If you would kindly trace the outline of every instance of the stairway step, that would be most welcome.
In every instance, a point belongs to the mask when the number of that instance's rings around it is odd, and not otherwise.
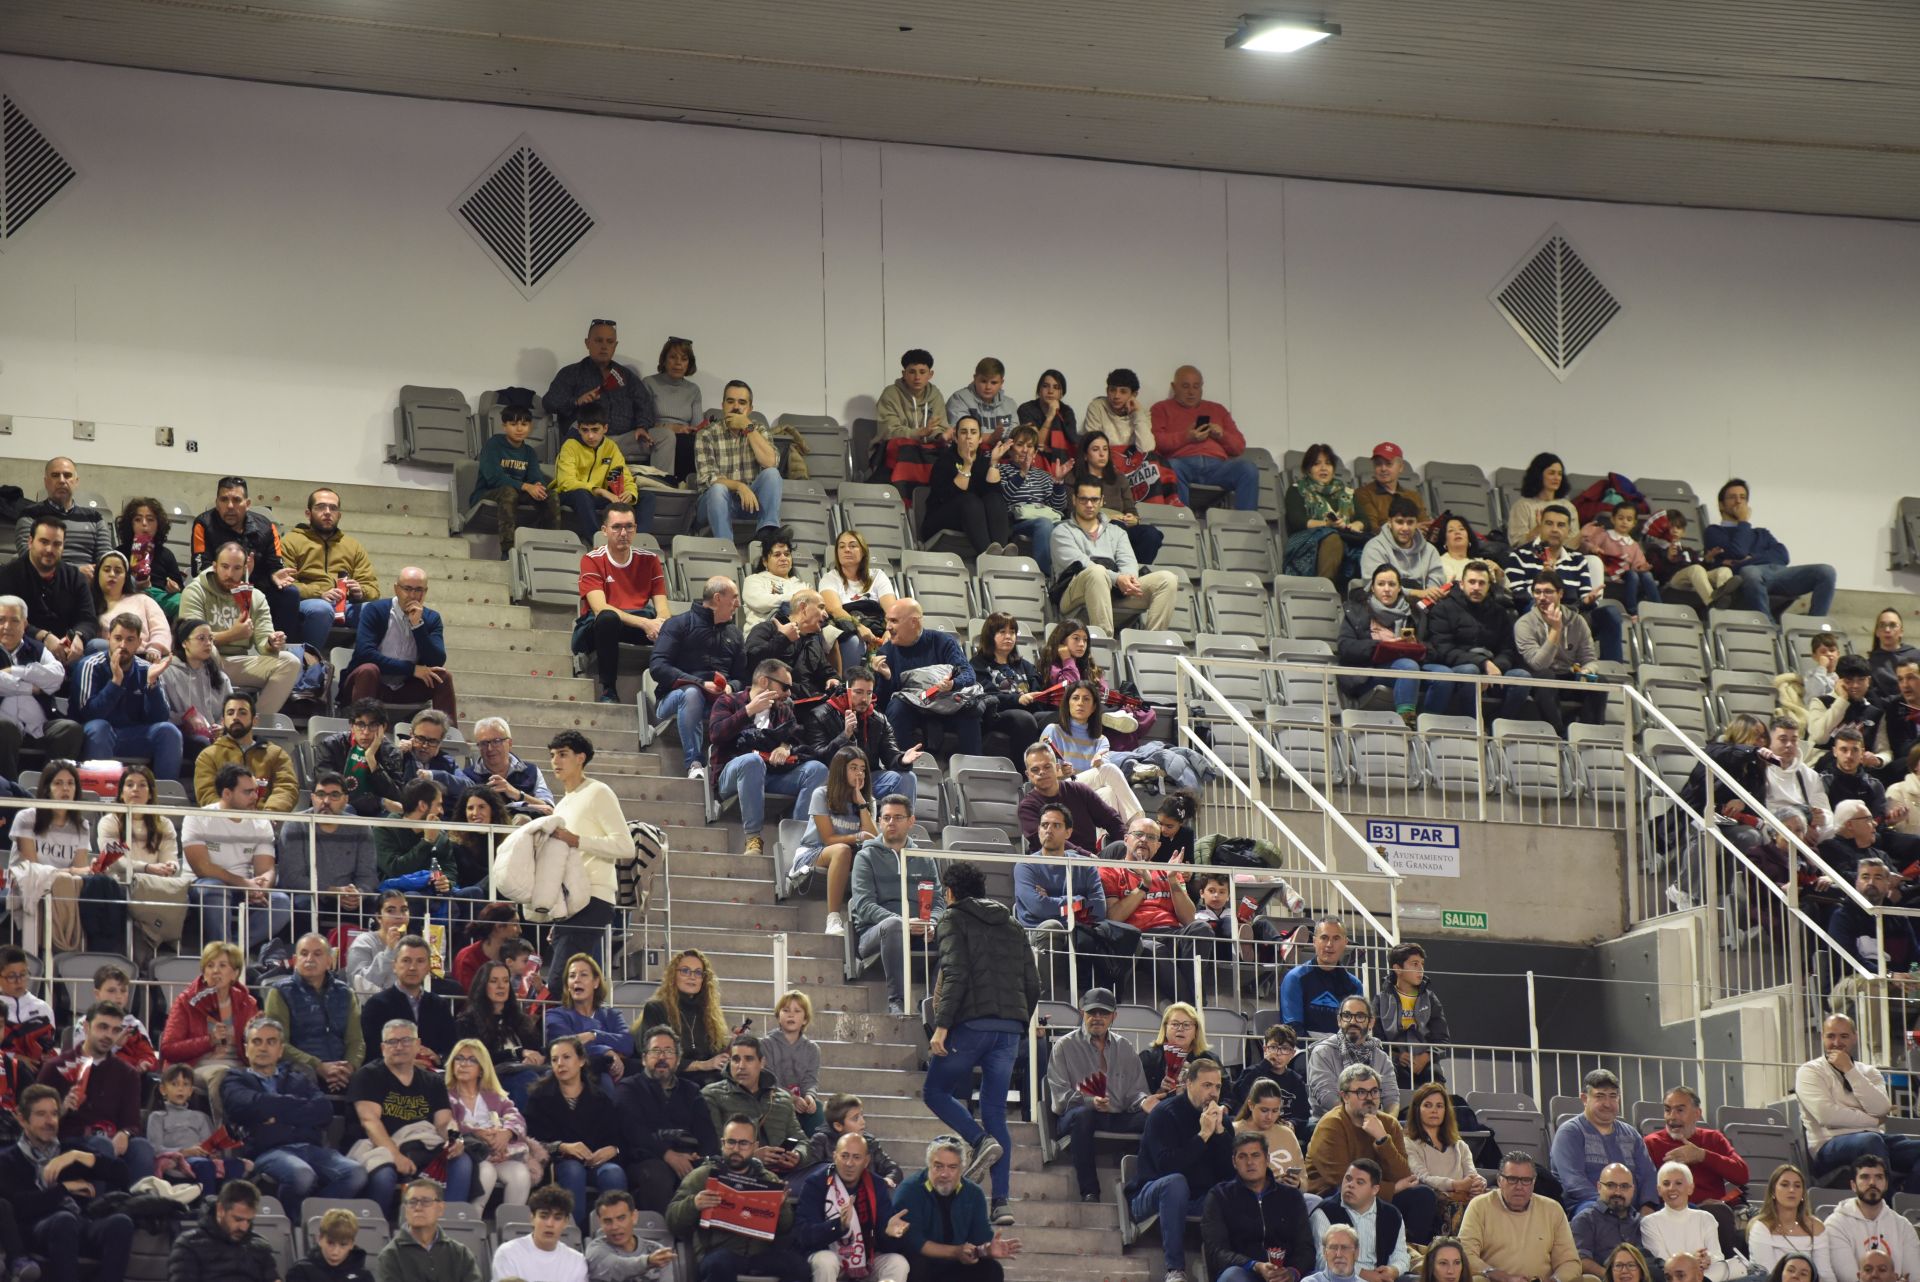
[[[504,633],[495,632],[482,635],[508,640],[512,644],[498,648],[484,648],[467,644],[471,631],[456,631],[450,638],[447,666],[461,682],[471,675],[489,674],[512,677],[573,679],[571,657],[564,644],[555,647],[543,639],[546,634],[530,629]]]
[[[539,727],[549,734],[560,729],[603,730],[618,736],[605,747],[629,751],[637,747],[637,710],[630,705],[602,705],[591,702],[554,703],[541,699],[514,697],[498,697],[487,701],[486,713],[505,717],[523,743],[538,742],[544,745],[546,739],[530,731],[523,735],[520,726]]]
[[[449,668],[457,673],[464,658],[477,653],[497,654],[510,653],[538,656],[543,666],[552,666],[563,672],[570,670],[570,652],[566,635],[529,628],[518,628],[509,630],[460,628],[448,635]]]
[[[510,630],[519,633],[532,633],[532,619],[526,607],[502,603],[489,603],[478,600],[468,593],[444,590],[434,591],[430,585],[428,604],[440,614],[450,642],[462,641],[473,632]]]
[[[671,856],[674,882],[678,887],[683,877],[702,878],[721,878],[749,883],[764,883],[771,892],[773,854],[751,856],[730,851],[725,846],[682,846],[676,834],[690,831],[695,835],[705,835],[715,830],[702,828],[694,830],[678,829],[670,830],[669,839],[673,843]]]
[[[595,690],[591,681],[573,677],[568,669],[560,669],[552,676],[524,674],[512,675],[469,670],[465,671],[454,670],[455,687],[463,701],[477,698],[489,705],[494,698],[505,696],[540,698],[556,703],[589,703],[594,700]]]
[[[723,948],[719,951],[739,951],[739,945],[752,943],[742,933],[764,935],[779,931],[797,935],[801,929],[797,911],[792,905],[756,905],[683,899],[676,893],[671,901],[676,934],[681,926],[703,926],[727,928],[733,932],[731,949]]]
[[[423,521],[414,531],[405,533],[369,533],[357,536],[368,552],[378,563],[383,558],[397,558],[408,564],[411,557],[436,557],[448,559],[470,558],[474,548],[465,539],[446,535],[444,521],[436,526]]]

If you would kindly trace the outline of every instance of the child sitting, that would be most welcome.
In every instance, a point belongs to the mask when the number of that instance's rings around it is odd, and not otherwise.
[[[1834,696],[1837,688],[1835,672],[1840,655],[1840,648],[1837,636],[1824,632],[1814,635],[1810,643],[1810,664],[1802,669],[1803,699],[1810,705],[1817,699]]]
[[[1639,513],[1633,502],[1621,502],[1614,507],[1606,524],[1597,517],[1582,529],[1582,550],[1600,557],[1610,595],[1618,595],[1630,620],[1638,621],[1638,606],[1641,601],[1661,602],[1659,591],[1645,554],[1633,536]]]
[[[556,460],[553,488],[566,511],[566,519],[585,547],[591,548],[607,507],[615,501],[634,502],[634,488],[621,450],[607,439],[607,412],[604,405],[596,401],[580,408],[574,423],[580,439],[570,439],[561,447]],[[635,514],[639,530],[650,530],[650,513],[643,510],[652,500],[642,500],[642,511]]]
[[[561,523],[556,498],[548,486],[535,449],[526,442],[533,426],[530,406],[509,404],[502,410],[500,433],[484,442],[478,457],[478,479],[468,501],[474,503],[491,499],[497,507],[499,537],[503,558],[509,560],[516,530],[521,524],[555,528]]]
[[[170,1065],[163,1075],[159,1090],[164,1104],[147,1115],[146,1136],[156,1152],[156,1173],[164,1178],[173,1173],[199,1182],[209,1198],[216,1196],[223,1182],[242,1177],[252,1170],[252,1161],[237,1157],[220,1158],[217,1154],[223,1147],[239,1145],[225,1139],[224,1129],[217,1140],[211,1116],[190,1106],[196,1085],[193,1067],[183,1062]]]
[[[544,981],[541,958],[534,950],[532,942],[524,938],[514,938],[502,944],[500,950],[500,960],[508,966],[513,977],[513,991],[525,1015],[537,1025],[544,1020],[544,1006],[552,997]]]
[[[124,1016],[121,1035],[115,1046],[115,1055],[142,1074],[158,1070],[159,1056],[144,1025],[136,1016],[129,1013]],[[130,1011],[131,983],[126,971],[117,965],[107,964],[97,969],[93,978],[93,1006],[109,1002],[124,1011]],[[71,1044],[78,1045],[85,1036],[85,1016],[81,1015],[76,1018]]]
[[[1105,707],[1110,701],[1110,692],[1100,668],[1089,656],[1090,635],[1085,624],[1069,619],[1055,625],[1042,652],[1042,687],[1051,687],[1060,683],[1085,680],[1094,683],[1102,707],[1101,724],[1115,735],[1115,746],[1123,750],[1131,749],[1139,743],[1143,732],[1155,723],[1156,710],[1145,707],[1138,713]]]
[[[810,1137],[818,1132],[822,1121],[821,1106],[816,1095],[822,1054],[818,1046],[804,1034],[813,1016],[811,1001],[805,993],[793,989],[780,997],[775,1010],[778,1032],[762,1040],[764,1070],[773,1076],[774,1083],[792,1094],[797,1120]]]
[[[1687,516],[1678,510],[1669,510],[1648,524],[1642,541],[1643,551],[1658,584],[1664,589],[1692,594],[1700,602],[1699,609],[1705,611],[1734,576],[1733,569],[1723,566],[1707,567],[1700,554],[1682,542],[1688,527]]]

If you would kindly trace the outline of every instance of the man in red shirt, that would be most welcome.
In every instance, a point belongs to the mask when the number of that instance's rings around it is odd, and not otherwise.
[[[1179,966],[1172,938],[1193,921],[1196,909],[1187,889],[1185,872],[1177,874],[1152,861],[1160,850],[1161,835],[1155,818],[1143,815],[1129,823],[1124,842],[1111,843],[1100,853],[1103,859],[1121,858],[1140,868],[1101,867],[1099,874],[1107,900],[1109,920],[1128,924],[1143,932],[1141,951],[1157,957],[1155,991],[1163,999],[1191,1000],[1192,965]]]
[[[1703,1112],[1698,1094],[1688,1086],[1675,1086],[1664,1095],[1664,1127],[1645,1136],[1645,1145],[1656,1168],[1671,1160],[1687,1165],[1693,1176],[1690,1205],[1709,1212],[1719,1224],[1722,1253],[1746,1249],[1733,1208],[1744,1203],[1750,1167],[1721,1132],[1702,1126]]]
[[[1234,507],[1248,512],[1259,508],[1259,476],[1257,467],[1244,457],[1245,439],[1229,411],[1222,404],[1204,399],[1204,378],[1196,366],[1180,366],[1173,378],[1170,398],[1156,403],[1150,412],[1156,450],[1173,465],[1180,501],[1187,504],[1189,486],[1195,484],[1228,488],[1234,492]]]
[[[664,572],[660,558],[651,551],[633,549],[637,523],[633,505],[617,502],[609,505],[602,519],[607,542],[581,555],[579,578],[581,609],[572,634],[572,652],[596,655],[598,702],[619,703],[615,687],[619,669],[619,653],[622,643],[650,648],[669,612]]]

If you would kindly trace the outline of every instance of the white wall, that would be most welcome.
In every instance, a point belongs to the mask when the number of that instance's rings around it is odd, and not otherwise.
[[[621,320],[625,356],[647,370],[665,333],[693,336],[710,397],[727,376],[749,377],[765,410],[864,415],[906,346],[932,348],[949,392],[983,353],[1001,356],[1022,394],[1045,365],[1061,368],[1082,405],[1112,365],[1132,365],[1156,395],[1176,363],[1196,361],[1257,442],[1278,451],[1326,438],[1344,454],[1389,436],[1412,455],[1518,465],[1544,447],[1578,470],[1681,476],[1708,490],[1733,470],[1753,481],[1756,511],[1804,559],[1830,559],[1850,586],[1882,586],[1891,504],[1914,483],[1873,459],[1898,456],[1920,388],[1910,301],[1920,294],[1920,229],[1908,225],[1548,201],[1260,178],[692,127],[318,91],[0,57],[0,76],[82,175],[0,258],[0,412],[15,416],[4,452],[191,468],[195,458],[151,444],[154,424],[199,440],[206,470],[308,471],[346,481],[424,484],[381,462],[399,384],[543,387],[594,315]],[[534,301],[524,301],[447,212],[453,199],[523,131],[599,217],[596,238]],[[1486,300],[1492,288],[1556,221],[1627,308],[1563,385],[1526,350]],[[73,418],[102,424],[91,447],[70,442]]]

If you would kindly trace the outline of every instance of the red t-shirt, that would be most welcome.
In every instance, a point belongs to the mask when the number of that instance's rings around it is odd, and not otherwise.
[[[1144,883],[1146,894],[1127,922],[1144,931],[1181,928],[1181,923],[1173,910],[1170,884],[1168,874],[1107,867],[1098,870],[1109,905],[1130,894],[1139,885]]]
[[[653,603],[654,597],[666,595],[665,577],[660,559],[652,553],[638,548],[633,550],[625,567],[615,564],[606,546],[599,546],[582,555],[580,562],[579,587],[582,616],[588,612],[587,595],[592,590],[604,591],[608,606],[635,613]]]

